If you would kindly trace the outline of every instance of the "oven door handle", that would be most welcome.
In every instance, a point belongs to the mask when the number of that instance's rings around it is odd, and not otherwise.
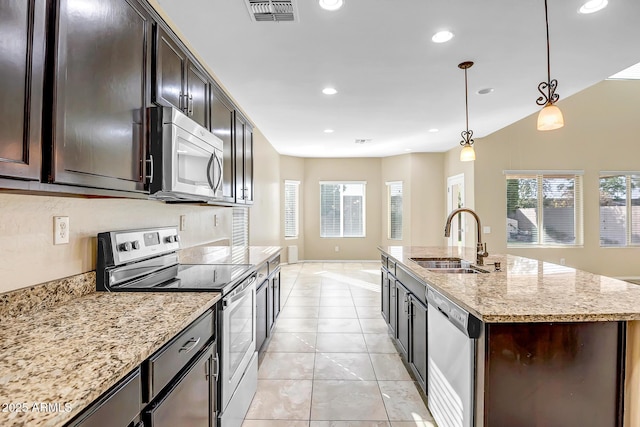
[[[255,274],[245,283],[240,285],[229,295],[224,298],[222,302],[223,307],[227,308],[237,301],[241,299],[249,292],[255,291],[256,274]]]

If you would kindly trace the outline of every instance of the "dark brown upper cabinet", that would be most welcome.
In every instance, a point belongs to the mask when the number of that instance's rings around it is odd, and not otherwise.
[[[41,123],[45,51],[45,20],[46,8],[44,0],[1,0],[0,5],[0,176],[32,180],[39,180],[41,173]]]
[[[159,105],[172,106],[179,109],[202,126],[209,128],[209,97],[210,89],[208,76],[194,61],[190,59],[185,48],[171,35],[159,25],[155,25],[154,68],[153,101]]]
[[[219,88],[210,80],[211,88],[211,131],[223,141],[223,178],[222,182],[223,188],[223,201],[230,203],[235,203],[235,155],[232,130],[235,124],[234,111],[233,105]]]
[[[235,187],[236,203],[243,204],[252,204],[254,199],[253,194],[253,131],[251,126],[245,118],[237,111],[235,113],[234,141],[235,149]]]
[[[50,182],[127,191],[144,191],[145,176],[146,109],[149,105],[151,18],[145,8],[136,0],[59,0],[56,16],[54,58],[52,148],[47,161],[51,166],[48,178]]]

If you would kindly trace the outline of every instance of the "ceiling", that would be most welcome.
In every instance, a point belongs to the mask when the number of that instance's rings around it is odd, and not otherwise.
[[[161,6],[241,107],[279,153],[304,157],[376,157],[418,152],[440,152],[456,146],[465,127],[464,72],[456,66],[467,59],[476,62],[468,71],[469,95],[469,126],[474,132],[474,138],[481,138],[537,111],[538,83],[547,80],[544,0],[346,0],[343,9],[333,12],[320,9],[317,0],[297,0],[298,22],[252,22],[244,0],[158,0]],[[557,79],[561,108],[562,100],[640,61],[640,0],[610,0],[608,7],[596,13],[587,15],[576,13],[585,0],[549,0],[549,18],[551,49],[551,77]],[[448,43],[436,44],[431,41],[432,34],[443,29],[451,30],[456,36]],[[339,92],[334,96],[323,95],[322,88],[334,86]],[[486,95],[477,94],[478,90],[491,87],[495,91]],[[372,139],[364,144],[356,144],[355,139]]]

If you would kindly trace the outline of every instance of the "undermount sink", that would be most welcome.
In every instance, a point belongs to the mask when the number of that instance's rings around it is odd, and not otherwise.
[[[420,258],[409,258],[414,262],[420,266],[429,270],[430,271],[438,273],[455,274],[467,274],[488,273],[488,271],[479,268],[471,265],[470,261],[463,260],[460,258],[450,257],[428,258]]]

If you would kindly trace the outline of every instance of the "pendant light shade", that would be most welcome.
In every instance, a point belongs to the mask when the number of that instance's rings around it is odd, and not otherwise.
[[[459,64],[458,67],[464,70],[465,74],[465,100],[466,122],[466,131],[461,132],[462,140],[459,144],[463,147],[460,154],[460,161],[473,161],[476,159],[474,147],[473,149],[474,140],[472,139],[473,131],[469,129],[468,104],[468,96],[467,73],[467,69],[471,67],[474,63],[470,61],[466,61]]]
[[[537,104],[543,107],[538,116],[537,125],[537,130],[544,131],[557,129],[564,126],[564,121],[563,116],[560,110],[555,104],[559,100],[559,95],[555,93],[558,83],[556,79],[551,80],[550,65],[550,51],[549,32],[548,15],[547,0],[544,0],[545,10],[546,39],[547,43],[547,64],[548,80],[538,84],[538,90],[541,95],[536,101]]]
[[[564,126],[564,119],[561,110],[557,106],[552,104],[548,104],[541,110],[538,116],[537,123],[537,129],[541,131],[552,130],[560,128]]]
[[[475,151],[472,145],[468,144],[465,144],[462,149],[460,153],[460,161],[466,162],[469,161],[475,161],[476,157],[475,155]]]

